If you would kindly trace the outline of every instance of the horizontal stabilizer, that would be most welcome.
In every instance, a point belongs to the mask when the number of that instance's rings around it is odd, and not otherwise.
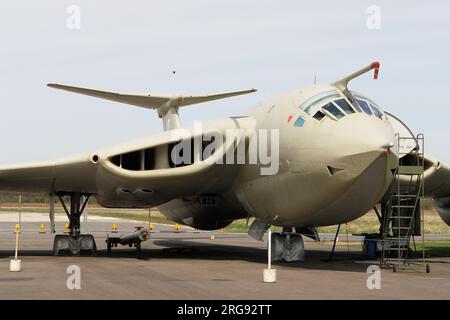
[[[159,116],[164,116],[170,108],[184,106],[206,102],[241,95],[256,92],[256,89],[245,90],[241,91],[222,93],[210,95],[198,96],[169,96],[146,94],[128,94],[104,91],[78,87],[55,84],[48,84],[49,87],[86,95],[108,100],[145,108],[158,110]]]

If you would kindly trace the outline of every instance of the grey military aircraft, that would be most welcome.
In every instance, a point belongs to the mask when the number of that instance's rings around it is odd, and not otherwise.
[[[316,84],[298,88],[261,102],[242,116],[224,118],[187,128],[181,128],[178,112],[179,108],[204,102],[255,92],[255,89],[202,96],[167,96],[148,94],[124,94],[49,83],[49,87],[155,110],[163,122],[164,132],[125,144],[62,160],[0,167],[0,191],[45,193],[51,196],[50,217],[54,229],[54,206],[56,198],[60,199],[68,214],[70,234],[55,238],[55,247],[65,247],[70,250],[78,245],[90,249],[96,245],[91,236],[81,234],[80,218],[90,196],[94,196],[100,205],[111,208],[149,208],[157,206],[160,212],[173,221],[198,229],[209,230],[223,228],[236,219],[255,217],[248,234],[260,240],[269,226],[281,226],[285,232],[277,235],[282,238],[295,229],[296,241],[301,241],[301,234],[317,235],[315,227],[345,223],[361,217],[384,198],[392,182],[401,152],[396,142],[396,132],[411,134],[407,126],[396,117],[384,111],[371,99],[347,88],[351,80],[373,70],[377,79],[380,64],[376,62],[331,84]],[[444,221],[450,225],[450,168],[438,161],[424,157],[426,195],[435,199],[439,213]],[[417,146],[411,146],[407,151],[414,151]],[[69,197],[70,207],[64,203]]]

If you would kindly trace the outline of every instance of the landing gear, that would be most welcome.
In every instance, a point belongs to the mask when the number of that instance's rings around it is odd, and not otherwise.
[[[96,253],[96,245],[94,237],[89,234],[81,234],[80,218],[89,200],[90,194],[84,194],[77,192],[72,192],[68,193],[58,193],[57,195],[69,219],[69,235],[56,235],[54,241],[53,252],[55,256],[62,255],[72,255],[87,254],[91,255]],[[70,211],[68,210],[63,197],[66,196],[70,196]]]
[[[330,252],[328,259],[324,261],[330,262],[328,261],[331,261],[335,253],[336,245],[340,229],[341,225],[339,224],[337,228],[335,238],[334,238],[332,250]]]
[[[55,256],[64,256],[87,255],[92,255],[96,253],[96,244],[93,235],[87,234],[81,234],[76,237],[69,235],[55,235],[54,241],[53,252]]]
[[[287,262],[303,261],[305,256],[304,246],[303,239],[301,235],[296,233],[292,233],[292,228],[283,228],[283,233],[272,233],[272,256],[271,254],[272,261]]]

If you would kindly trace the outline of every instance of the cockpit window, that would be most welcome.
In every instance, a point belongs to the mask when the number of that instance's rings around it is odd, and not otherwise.
[[[380,110],[375,105],[371,104],[370,105],[370,106],[374,115],[381,119],[382,119],[382,114]]]
[[[302,109],[307,113],[311,115],[312,114],[323,105],[335,99],[340,98],[340,94],[335,90],[330,90],[328,91],[322,92],[310,98],[301,104],[300,107]]]
[[[321,108],[329,112],[333,115],[338,119],[339,119],[345,116],[344,115],[332,102],[330,102]]]
[[[372,114],[379,118],[379,119],[383,119],[383,113],[376,103],[370,99],[362,95],[355,92],[351,93],[356,97],[359,104],[364,110],[364,112],[369,113],[367,114]],[[368,108],[367,112],[366,108]]]
[[[302,127],[304,125],[305,121],[305,119],[304,118],[300,116],[300,118],[299,116],[295,122],[294,121],[294,126],[298,127]]]
[[[349,105],[345,99],[339,99],[334,101],[340,108],[348,114],[355,113],[355,112],[351,106]]]
[[[330,118],[340,119],[347,115],[354,114],[357,112],[363,112],[369,115],[373,115],[380,119],[383,119],[383,113],[379,107],[371,100],[359,94],[345,90],[346,99],[336,90],[327,90],[329,91],[322,92],[310,98],[301,104],[299,107],[309,114],[314,116],[312,117],[320,122],[327,114]]]
[[[369,115],[372,115],[372,112],[367,102],[359,99],[357,99],[358,102],[363,111]]]
[[[313,118],[319,121],[322,120],[325,116],[325,114],[319,110],[320,111],[318,111],[314,114]]]
[[[361,108],[357,100],[356,99],[352,101],[353,106],[358,112],[362,112]]]

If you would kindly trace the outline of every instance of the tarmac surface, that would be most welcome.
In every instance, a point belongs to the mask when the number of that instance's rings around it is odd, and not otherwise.
[[[14,255],[15,235],[12,231],[17,221],[17,213],[4,213],[0,214],[0,299],[221,299],[450,299],[450,258],[437,258],[427,259],[432,273],[426,274],[423,269],[395,272],[381,269],[381,289],[367,289],[368,276],[367,269],[370,265],[378,265],[378,260],[368,260],[361,256],[358,240],[347,245],[340,236],[336,254],[331,262],[326,262],[332,243],[328,241],[317,243],[305,240],[306,258],[304,262],[286,263],[274,263],[272,267],[277,269],[277,283],[262,283],[263,269],[267,267],[267,257],[266,242],[258,242],[243,234],[228,234],[214,231],[215,239],[211,239],[211,232],[194,233],[192,229],[182,228],[177,234],[173,226],[155,225],[151,239],[143,243],[141,259],[136,259],[136,249],[125,246],[120,246],[107,254],[105,241],[107,234],[111,235],[112,223],[116,223],[120,234],[131,230],[138,225],[147,227],[147,223],[118,219],[89,216],[88,221],[81,226],[95,236],[98,249],[98,256],[56,257],[52,255],[53,238],[48,229],[48,214],[22,214],[19,253],[22,264],[22,272],[9,272],[10,258]],[[68,266],[78,266],[81,274],[81,289],[68,290],[67,283],[71,275],[67,273]],[[66,216],[57,216],[57,232],[62,233],[67,220]],[[38,234],[40,222],[45,224],[46,234]]]

